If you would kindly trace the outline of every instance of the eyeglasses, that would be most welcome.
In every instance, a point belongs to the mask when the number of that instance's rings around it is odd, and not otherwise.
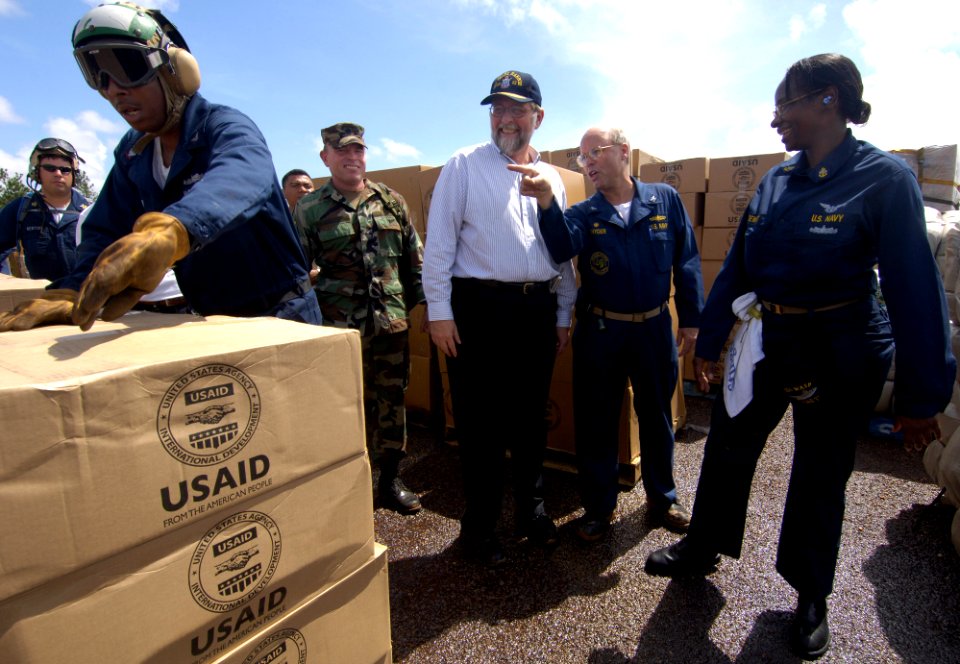
[[[609,144],[611,145],[600,146],[589,150],[587,154],[578,154],[576,161],[579,166],[584,167],[587,163],[588,160],[596,160],[600,158],[604,150],[615,146],[617,144]]]
[[[496,117],[501,117],[508,114],[512,119],[519,119],[532,110],[528,107],[523,105],[519,105],[507,107],[492,105],[489,110],[491,116]]]
[[[815,90],[793,98],[786,101],[775,104],[775,108],[773,114],[774,119],[781,117],[788,108],[810,97],[818,94],[827,89],[822,87],[821,89]]]
[[[85,80],[90,87],[99,91],[107,88],[111,79],[120,87],[129,88],[142,86],[156,76],[160,67],[169,62],[169,57],[163,49],[127,42],[97,42],[75,49],[74,54]]]
[[[45,171],[49,173],[54,173],[59,172],[65,175],[71,175],[74,173],[74,169],[72,167],[68,167],[58,166],[50,164],[40,164],[40,168]]]

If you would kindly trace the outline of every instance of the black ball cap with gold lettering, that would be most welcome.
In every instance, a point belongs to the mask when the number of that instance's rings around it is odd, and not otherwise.
[[[358,124],[346,122],[341,122],[321,130],[321,134],[324,144],[329,145],[334,148],[340,148],[353,143],[366,147],[364,140],[363,141],[364,128]]]
[[[481,101],[481,105],[490,104],[499,96],[506,97],[522,103],[532,102],[538,105],[542,105],[542,98],[538,83],[530,74],[511,70],[500,75],[492,82],[490,94]]]

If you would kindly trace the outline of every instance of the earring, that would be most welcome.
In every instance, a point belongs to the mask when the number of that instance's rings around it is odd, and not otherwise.
[[[825,106],[833,101],[833,97],[832,95],[828,95],[823,98],[822,102]]]

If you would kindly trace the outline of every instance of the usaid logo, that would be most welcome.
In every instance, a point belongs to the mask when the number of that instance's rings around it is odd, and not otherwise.
[[[236,367],[222,364],[210,364],[195,369],[177,379],[163,396],[158,410],[157,423],[158,435],[168,453],[182,463],[194,466],[207,466],[221,463],[240,452],[253,435],[260,420],[261,404],[259,392],[251,379]]]
[[[227,612],[250,600],[268,584],[277,568],[281,548],[279,528],[269,516],[260,512],[250,511],[233,515],[225,519],[209,530],[196,548],[190,562],[189,579],[190,590],[196,602],[206,610],[214,612]]]
[[[302,633],[296,629],[290,628],[280,630],[270,635],[260,642],[244,661],[244,664],[269,664],[280,662],[287,664],[305,664],[307,655],[306,640]]]

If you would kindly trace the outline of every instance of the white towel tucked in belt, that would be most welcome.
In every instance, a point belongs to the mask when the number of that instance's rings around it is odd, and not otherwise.
[[[763,359],[761,310],[756,293],[750,292],[739,297],[732,304],[732,310],[742,322],[728,351],[725,362],[724,397],[727,412],[732,418],[741,412],[752,400],[753,390],[753,369],[756,363]]]

